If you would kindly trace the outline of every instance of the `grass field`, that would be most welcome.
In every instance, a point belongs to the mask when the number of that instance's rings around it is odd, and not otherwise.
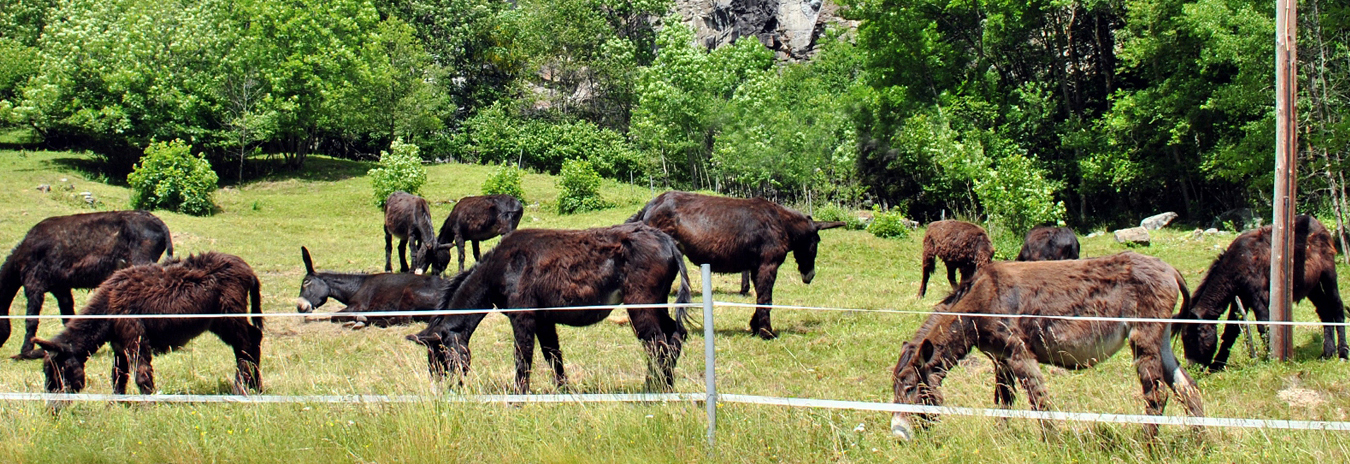
[[[1139,426],[1063,423],[1057,437],[1044,441],[1036,423],[949,416],[907,445],[889,438],[887,414],[738,405],[720,405],[717,449],[705,448],[702,404],[466,405],[429,401],[397,405],[171,405],[77,404],[55,415],[39,403],[0,402],[0,462],[475,462],[690,462],[1086,461],[1273,462],[1350,460],[1345,433],[1213,429],[1199,442],[1184,428],[1163,426],[1157,446],[1146,446]],[[919,233],[902,240],[881,240],[862,231],[823,231],[816,280],[803,286],[789,257],[774,292],[778,304],[858,308],[859,312],[775,311],[773,322],[782,335],[771,342],[752,337],[746,329],[749,309],[718,309],[716,315],[719,390],[726,393],[866,401],[890,401],[889,373],[902,343],[913,335],[923,316],[872,313],[873,309],[928,310],[948,289],[939,275],[925,300],[917,300]],[[270,176],[216,192],[220,213],[206,218],[156,211],[172,230],[176,255],[212,250],[240,255],[263,280],[264,313],[292,313],[303,271],[299,247],[308,246],[319,269],[374,272],[383,269],[382,215],[371,203],[367,164],[313,157],[303,174]],[[261,366],[266,394],[441,394],[447,387],[429,382],[423,348],[403,339],[420,326],[350,331],[333,324],[289,318],[268,319]],[[1228,371],[1208,375],[1192,367],[1210,416],[1347,421],[1350,364],[1319,360],[1321,337],[1319,330],[1297,329],[1295,361],[1280,363],[1249,359],[1240,341]],[[41,218],[90,210],[77,193],[91,191],[102,209],[126,209],[128,190],[89,179],[87,156],[73,153],[0,151],[0,248],[9,249]],[[640,347],[628,326],[608,321],[592,327],[559,329],[573,392],[637,392],[642,388],[646,368]],[[1053,404],[1059,410],[1141,414],[1144,407],[1129,353],[1120,353],[1097,368],[1076,373],[1044,368]],[[228,394],[233,358],[226,345],[208,335],[155,359],[156,383],[163,393]],[[520,227],[581,228],[620,223],[654,194],[646,188],[606,183],[602,192],[618,208],[566,217],[549,212],[556,189],[550,176],[526,177],[527,211]],[[513,376],[510,329],[505,317],[492,315],[473,338],[474,366],[460,393],[507,393]],[[1158,256],[1183,271],[1192,289],[1232,235],[1190,239],[1189,231],[1164,231],[1143,253]],[[487,167],[451,164],[431,166],[423,195],[431,201],[437,227],[453,206],[447,200],[478,193]],[[947,406],[992,407],[992,368],[977,354],[955,369],[944,384]],[[39,361],[0,361],[0,392],[42,392],[43,378]],[[703,391],[702,335],[691,336],[676,372],[676,391]],[[111,359],[105,348],[88,361],[88,393],[108,393]],[[753,302],[738,293],[739,275],[715,275],[716,300]],[[1100,256],[1124,250],[1107,235],[1083,239],[1084,256]],[[536,361],[533,392],[554,393],[547,367]],[[22,332],[20,323],[0,354],[16,353]],[[1316,320],[1306,301],[1294,310],[1297,320]],[[45,320],[39,336],[54,336],[61,324]],[[26,303],[21,293],[9,310],[19,314]],[[40,183],[54,186],[49,194],[34,189]],[[46,314],[56,312],[54,299],[48,297]],[[1350,269],[1339,268],[1343,290]],[[1183,414],[1174,401],[1167,414]],[[76,291],[77,306],[89,293]],[[319,311],[339,309],[333,301]]]

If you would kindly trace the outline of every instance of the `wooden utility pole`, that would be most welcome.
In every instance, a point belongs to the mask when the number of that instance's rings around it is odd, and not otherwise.
[[[1297,154],[1296,105],[1297,86],[1296,81],[1296,0],[1277,0],[1276,23],[1276,137],[1274,207],[1270,278],[1270,313],[1273,321],[1292,321],[1292,283],[1293,219],[1295,207]],[[1272,355],[1282,361],[1287,361],[1292,351],[1292,331],[1290,326],[1277,326],[1271,331]]]

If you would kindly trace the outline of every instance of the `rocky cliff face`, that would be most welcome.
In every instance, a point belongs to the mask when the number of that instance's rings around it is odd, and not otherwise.
[[[754,37],[767,47],[776,51],[779,59],[800,60],[808,58],[814,53],[817,39],[824,31],[827,24],[834,23],[847,27],[853,26],[836,15],[838,8],[833,2],[826,0],[676,0],[676,9],[696,31],[696,41],[710,49],[733,42],[740,37]]]

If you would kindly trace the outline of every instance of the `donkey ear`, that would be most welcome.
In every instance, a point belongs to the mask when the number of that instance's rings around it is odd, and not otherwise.
[[[302,246],[302,258],[306,268],[307,275],[311,275],[316,274],[312,261],[310,254],[306,247]]]
[[[925,339],[919,349],[919,357],[923,362],[924,365],[931,364],[934,359],[935,353],[935,348],[933,344],[930,340]]]
[[[406,338],[411,341],[419,344],[426,345],[433,343],[439,343],[443,340],[439,334],[424,335],[420,334],[409,334]]]
[[[846,224],[841,221],[830,221],[828,222],[814,221],[814,225],[817,230],[822,230],[842,227]]]
[[[32,341],[46,351],[58,353],[67,352],[65,345],[61,343],[45,340],[33,336]]]

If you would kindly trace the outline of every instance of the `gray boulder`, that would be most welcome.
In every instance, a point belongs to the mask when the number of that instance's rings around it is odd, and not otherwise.
[[[1141,221],[1140,226],[1149,230],[1158,230],[1168,225],[1173,220],[1178,217],[1177,213],[1171,211],[1148,217]]]
[[[817,40],[824,31],[826,24],[835,23],[850,26],[848,21],[839,18],[837,14],[838,6],[831,1],[823,0],[676,0],[675,9],[695,31],[695,42],[710,49],[731,43],[742,37],[753,37],[766,47],[776,51],[779,59],[804,60],[814,54]]]
[[[1132,228],[1122,229],[1114,231],[1114,237],[1117,242],[1129,245],[1139,245],[1148,246],[1150,243],[1150,235],[1148,231],[1145,227],[1136,227]]]

